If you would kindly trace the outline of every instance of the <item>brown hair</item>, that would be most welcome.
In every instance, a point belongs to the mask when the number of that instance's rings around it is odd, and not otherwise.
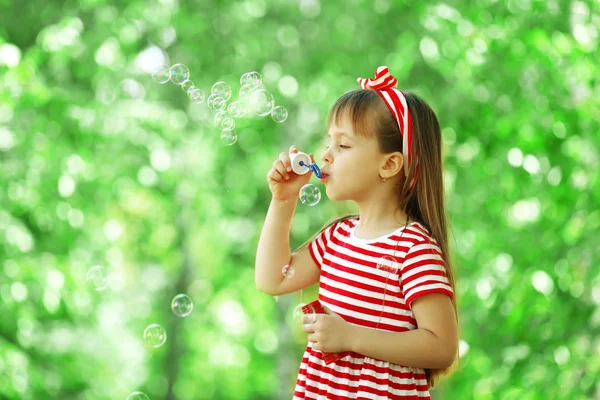
[[[455,276],[450,258],[448,240],[446,214],[444,196],[441,132],[436,115],[427,103],[415,94],[403,91],[412,119],[413,142],[411,160],[415,160],[418,153],[419,165],[416,186],[410,193],[410,183],[415,173],[415,162],[411,163],[408,175],[401,184],[398,196],[399,208],[426,228],[432,235],[442,251],[448,279],[454,291],[453,306],[458,320],[458,313],[456,299]],[[380,151],[385,154],[402,151],[402,137],[399,132],[398,124],[382,98],[373,90],[354,89],[344,94],[336,101],[331,110],[327,121],[328,127],[333,121],[339,126],[340,119],[347,116],[351,121],[355,134],[377,139]],[[450,372],[452,366],[445,369],[425,369],[429,388],[435,388],[437,378]],[[323,231],[333,224],[348,218],[354,218],[359,215],[348,215],[331,220],[297,250],[305,247]],[[457,354],[454,366],[459,359]]]

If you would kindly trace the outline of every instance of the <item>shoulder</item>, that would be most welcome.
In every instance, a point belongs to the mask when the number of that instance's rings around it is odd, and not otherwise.
[[[348,217],[338,218],[328,224],[326,229],[327,229],[331,232],[349,233],[351,229],[357,225],[358,221],[356,217],[350,216]]]
[[[427,227],[423,224],[419,222],[415,222],[410,224],[407,230],[408,235],[411,239],[412,244],[407,248],[407,253],[418,250],[429,249],[435,252],[441,252],[440,248],[436,240]]]

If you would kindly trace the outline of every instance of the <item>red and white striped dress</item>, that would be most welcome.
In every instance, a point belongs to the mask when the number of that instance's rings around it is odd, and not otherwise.
[[[327,228],[309,244],[309,250],[315,262],[321,270],[320,278],[319,301],[350,323],[369,328],[397,332],[417,329],[415,317],[410,307],[411,302],[424,294],[436,292],[453,296],[452,288],[449,284],[439,246],[422,224],[414,222],[387,235],[376,239],[359,239],[354,234],[360,218],[342,220]],[[336,362],[326,365],[319,350],[315,350],[309,341],[302,359],[293,399],[429,399],[430,395],[424,370],[395,364],[351,352]],[[397,271],[376,267],[383,256],[394,256],[398,267]]]

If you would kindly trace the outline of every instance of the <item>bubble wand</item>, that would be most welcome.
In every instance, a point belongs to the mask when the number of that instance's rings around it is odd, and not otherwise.
[[[296,174],[303,175],[310,171],[314,172],[318,179],[322,179],[322,173],[320,169],[316,163],[312,163],[309,155],[305,153],[301,152],[290,154],[290,160],[292,169]]]

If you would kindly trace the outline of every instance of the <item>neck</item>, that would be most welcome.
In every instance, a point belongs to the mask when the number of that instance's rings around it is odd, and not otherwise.
[[[396,229],[407,224],[407,214],[399,208],[399,203],[397,199],[397,188],[392,181],[381,184],[380,188],[364,198],[356,201],[359,208],[360,222],[360,231],[364,233],[367,232],[376,232]]]

